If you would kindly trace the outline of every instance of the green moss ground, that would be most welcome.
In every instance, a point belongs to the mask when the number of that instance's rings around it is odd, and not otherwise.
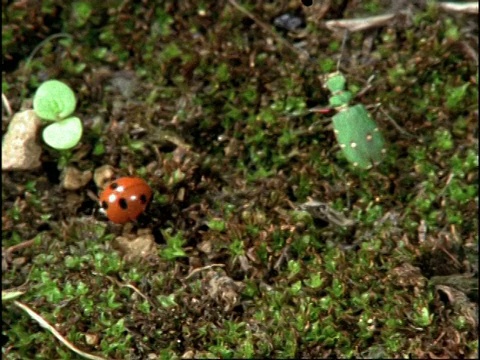
[[[2,58],[4,65],[2,88],[14,111],[31,98],[41,81],[54,78],[68,83],[79,97],[76,114],[86,122],[81,146],[64,154],[45,147],[41,170],[2,173],[2,234],[3,260],[2,290],[19,289],[25,292],[15,300],[28,305],[83,351],[111,359],[231,358],[424,357],[476,358],[478,349],[477,315],[478,287],[478,75],[477,71],[478,27],[476,17],[442,12],[434,6],[413,8],[411,17],[379,29],[351,34],[342,50],[343,33],[325,29],[324,20],[378,15],[388,11],[380,2],[342,7],[332,1],[323,17],[320,5],[304,9],[300,1],[240,2],[255,20],[226,1],[166,1],[159,5],[129,1],[76,1],[66,6],[64,1],[2,3]],[[368,172],[352,168],[338,150],[328,116],[308,112],[309,108],[328,104],[328,93],[323,87],[322,76],[335,70],[339,58],[351,92],[370,109],[389,145],[384,162]],[[98,205],[88,194],[99,192],[93,182],[75,193],[61,189],[59,174],[67,164],[86,171],[110,164],[118,176],[138,174],[154,189],[154,199],[147,213],[128,229],[109,224],[98,212]],[[80,359],[9,300],[2,305],[2,355],[7,359]],[[154,236],[157,250],[139,261],[127,262],[113,244],[122,231],[132,235],[145,228]],[[273,19],[287,12],[307,18],[305,28],[293,33],[274,28]],[[327,213],[313,216],[297,207],[310,197],[327,205]],[[329,215],[338,211],[356,224],[344,228]],[[11,253],[5,250],[33,238],[30,245]],[[45,38],[60,33],[68,35],[52,38],[31,54]],[[9,118],[3,114],[2,129],[5,133]]]

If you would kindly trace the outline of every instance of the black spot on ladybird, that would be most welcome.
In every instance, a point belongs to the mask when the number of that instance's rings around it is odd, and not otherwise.
[[[121,209],[126,210],[128,209],[128,203],[126,199],[124,198],[120,198],[118,201],[118,203]]]

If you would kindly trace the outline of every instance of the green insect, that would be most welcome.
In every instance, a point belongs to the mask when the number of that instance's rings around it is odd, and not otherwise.
[[[333,116],[332,123],[335,135],[341,149],[348,161],[356,167],[367,169],[380,163],[386,151],[383,137],[378,128],[375,122],[362,104],[352,106],[348,105],[352,98],[352,94],[345,89],[346,83],[345,78],[339,71],[328,75],[325,86],[333,94],[329,99],[329,106],[336,110],[337,114]],[[320,111],[315,108],[311,111]]]

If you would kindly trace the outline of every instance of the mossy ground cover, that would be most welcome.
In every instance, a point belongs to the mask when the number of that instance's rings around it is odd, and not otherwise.
[[[2,173],[2,291],[16,289],[24,293],[15,299],[29,306],[82,351],[113,359],[227,358],[360,357],[476,357],[478,346],[477,318],[478,232],[478,130],[477,17],[443,12],[433,5],[412,8],[408,16],[383,27],[350,34],[343,47],[344,33],[327,30],[325,20],[378,15],[391,10],[374,1],[367,4],[326,2],[305,8],[300,1],[240,2],[243,12],[231,2],[166,1],[159,4],[128,1],[51,1],[2,3],[2,56],[4,67],[2,89],[13,109],[18,111],[45,79],[60,79],[74,88],[85,127],[81,144],[73,150],[60,152],[45,147],[40,170]],[[323,87],[323,76],[337,69],[338,60],[356,100],[369,108],[389,146],[384,162],[368,171],[354,169],[341,155],[327,115],[312,114],[307,109],[327,103],[329,94]],[[115,226],[100,215],[92,194],[99,194],[93,182],[78,191],[66,191],[60,187],[60,173],[67,164],[86,171],[110,164],[118,176],[139,175],[151,185],[155,196],[146,214],[130,227]],[[6,359],[80,359],[10,300],[2,306],[2,353]],[[113,245],[117,235],[136,235],[140,229],[154,234],[155,251],[138,261],[127,261]],[[274,19],[287,12],[305,20],[297,30],[288,31],[274,25]],[[324,204],[309,213],[301,205],[313,200]],[[2,132],[6,130],[9,117],[2,113]]]

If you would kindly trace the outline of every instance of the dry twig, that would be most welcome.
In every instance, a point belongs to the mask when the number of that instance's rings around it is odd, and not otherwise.
[[[72,351],[81,356],[87,359],[94,360],[107,360],[105,358],[87,353],[79,349],[58,332],[55,328],[36,312],[26,305],[18,301],[15,301],[12,303],[26,312],[27,312],[29,316],[40,324],[44,328],[51,332],[60,342],[66,346]]]
[[[277,42],[286,47],[296,54],[302,60],[306,60],[309,56],[307,52],[299,49],[294,46],[289,42],[282,37],[277,34],[271,27],[256,17],[250,12],[246,9],[240,5],[234,0],[229,0],[229,3],[237,9],[252,20],[263,30],[268,33],[275,38]]]

